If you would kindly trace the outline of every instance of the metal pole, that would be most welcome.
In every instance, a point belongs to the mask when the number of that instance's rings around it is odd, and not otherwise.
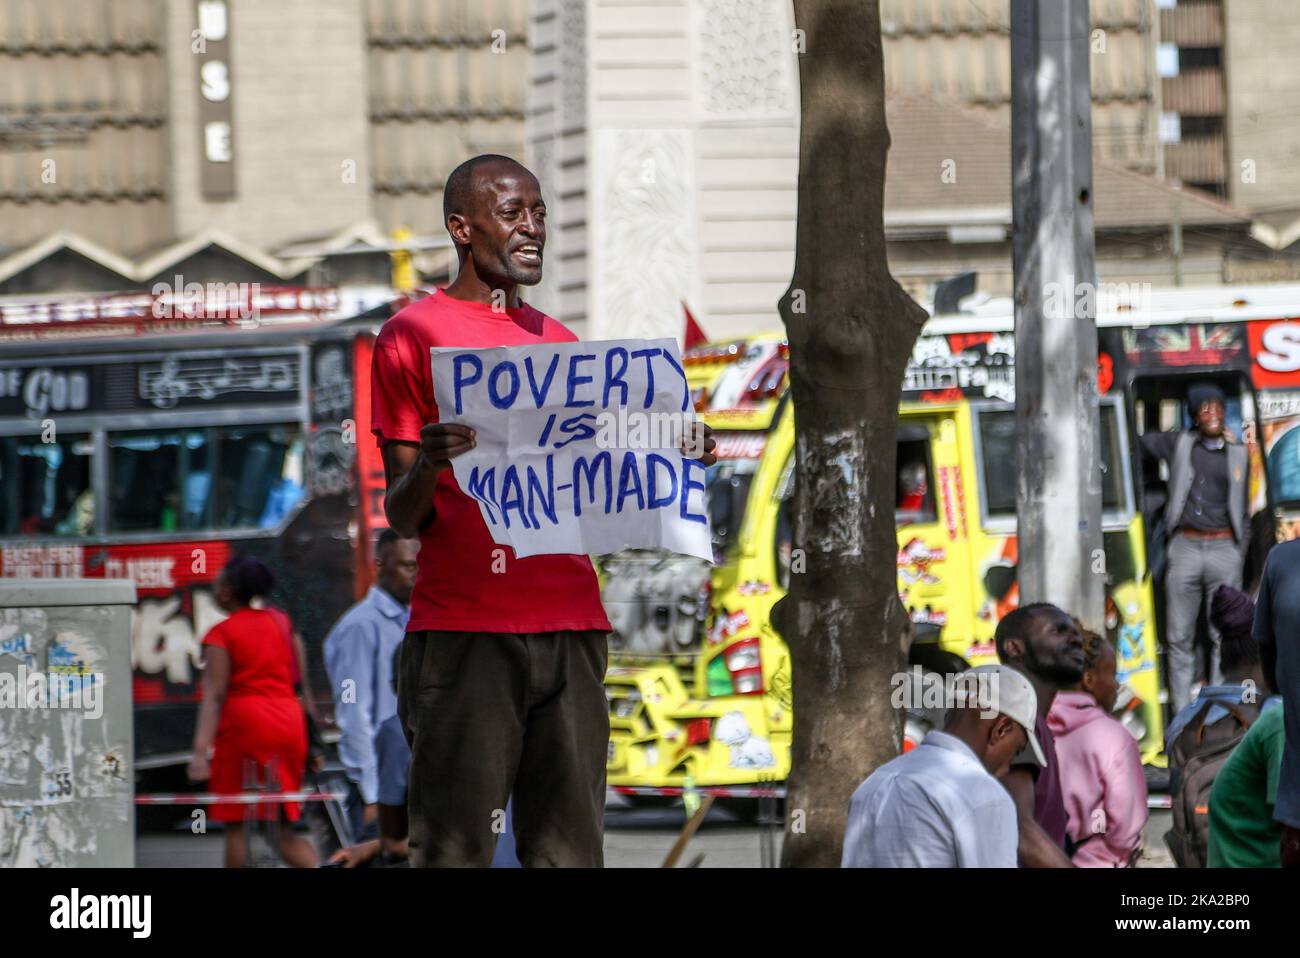
[[[1021,603],[1049,601],[1077,616],[1091,629],[1103,632],[1105,571],[1101,521],[1101,476],[1098,459],[1098,420],[1095,251],[1093,229],[1092,156],[1088,0],[1011,0],[1013,251],[1015,285],[1016,407],[1018,487],[1019,585]]]
[[[1182,266],[1183,244],[1183,234],[1181,216],[1181,198],[1175,198],[1172,203],[1171,218],[1171,252],[1173,264],[1173,282],[1175,287],[1183,285]]]

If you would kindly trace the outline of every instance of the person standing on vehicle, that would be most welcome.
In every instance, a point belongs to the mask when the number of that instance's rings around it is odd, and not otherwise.
[[[399,669],[399,710],[413,753],[409,792],[411,862],[418,866],[487,866],[492,860],[508,798],[512,798],[518,855],[523,866],[602,866],[603,819],[609,723],[604,681],[609,626],[590,559],[584,555],[539,555],[521,559],[492,540],[477,503],[459,488],[450,461],[475,446],[475,432],[469,425],[440,423],[430,374],[431,347],[475,348],[576,341],[569,329],[520,300],[519,289],[541,281],[547,214],[537,177],[509,157],[482,154],[454,169],[444,189],[444,220],[457,250],[458,276],[447,288],[409,306],[385,323],[374,346],[372,428],[382,449],[387,487],[385,506],[390,525],[403,536],[420,536],[419,566]],[[706,436],[700,462],[712,465],[714,440]]]
[[[1166,647],[1170,701],[1174,714],[1189,702],[1195,674],[1194,659],[1195,628],[1202,604],[1221,584],[1240,588],[1244,555],[1248,542],[1248,493],[1249,459],[1247,449],[1224,429],[1226,399],[1222,390],[1210,383],[1198,383],[1189,387],[1187,401],[1196,428],[1178,432],[1148,432],[1141,437],[1142,448],[1150,459],[1169,463],[1168,499],[1164,510],[1164,528],[1171,530],[1166,577]],[[1208,684],[1220,685],[1219,646],[1220,634],[1212,624]]]
[[[1026,746],[1043,761],[1032,731],[1038,713],[1033,685],[1019,672],[1004,666],[991,665],[969,670],[956,678],[956,698],[947,712],[944,730],[931,730],[920,745],[879,767],[857,788],[851,800],[842,857],[842,867],[1015,867],[1018,837],[1015,805],[997,778]]]
[[[379,782],[376,737],[385,720],[397,714],[397,699],[393,686],[392,666],[394,654],[404,638],[411,594],[417,570],[418,540],[401,538],[395,531],[386,528],[379,536],[375,551],[377,578],[365,596],[341,617],[325,639],[324,656],[335,703],[335,721],[342,733],[338,748],[349,785],[345,806],[354,844],[376,838]]]
[[[1038,711],[1034,734],[1041,747],[1041,756],[1025,750],[1001,779],[1014,800],[1018,812],[1020,861],[1027,867],[1072,867],[1065,850],[1068,818],[1062,791],[1060,762],[1047,716],[1058,692],[1074,686],[1083,678],[1085,659],[1082,634],[1075,620],[1053,604],[1040,602],[1015,608],[1000,620],[995,632],[995,644],[1000,661],[1023,672],[1035,688]]]

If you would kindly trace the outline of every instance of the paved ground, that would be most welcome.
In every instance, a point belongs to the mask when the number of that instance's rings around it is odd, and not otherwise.
[[[653,809],[611,810],[607,816],[605,846],[607,867],[660,867],[679,834],[685,819],[681,809],[657,808]],[[738,821],[720,809],[712,813],[685,849],[678,863],[680,868],[698,860],[698,867],[760,867],[763,862],[763,835],[767,831],[774,854],[779,857],[781,836],[778,828],[768,830]],[[178,831],[157,827],[140,835],[137,841],[137,866],[142,867],[216,867],[221,864],[222,840],[221,834],[193,835],[183,821]],[[1148,854],[1141,867],[1173,867],[1162,837],[1169,827],[1170,812],[1153,810],[1146,829]]]

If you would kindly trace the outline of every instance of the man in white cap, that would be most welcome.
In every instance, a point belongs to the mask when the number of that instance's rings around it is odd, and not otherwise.
[[[1037,713],[1037,695],[1026,676],[1007,666],[988,664],[957,676],[943,731],[932,730],[919,746],[878,768],[858,787],[851,800],[842,859],[842,867],[1017,867],[1018,827],[1016,808],[998,778],[1027,744],[1042,765],[1046,763],[1033,731]]]

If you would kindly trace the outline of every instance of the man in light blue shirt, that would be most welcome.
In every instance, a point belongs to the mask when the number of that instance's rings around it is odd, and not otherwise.
[[[1027,677],[1009,666],[989,665],[967,671],[956,679],[943,731],[931,731],[919,746],[878,768],[856,790],[851,800],[842,859],[842,867],[1016,867],[1019,838],[1017,815],[1010,794],[997,778],[1008,770],[1012,761],[1028,744],[1040,765],[1047,765],[1033,732],[1037,714],[1037,696]]]
[[[346,612],[325,639],[324,654],[335,701],[335,721],[342,733],[338,751],[350,783],[347,811],[355,843],[375,838],[379,779],[375,737],[381,725],[398,711],[392,676],[393,654],[404,638],[409,612],[408,606],[417,571],[418,540],[403,539],[390,529],[381,533],[376,548],[377,580],[363,599]]]

